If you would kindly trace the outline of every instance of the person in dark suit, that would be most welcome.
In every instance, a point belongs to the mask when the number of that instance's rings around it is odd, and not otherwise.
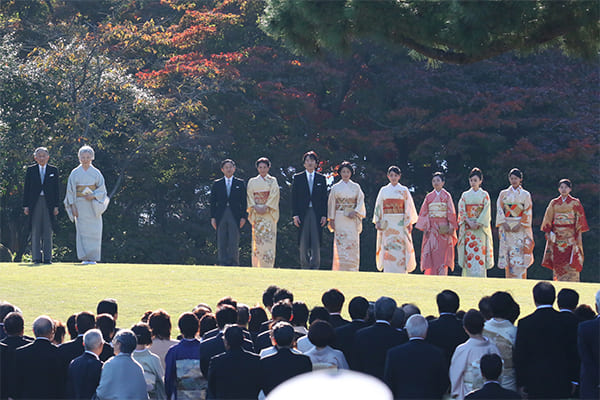
[[[459,297],[454,291],[448,290],[444,290],[438,294],[436,298],[439,314],[438,318],[429,322],[429,326],[426,341],[441,348],[444,352],[449,367],[450,361],[457,346],[467,341],[468,337],[462,325],[462,322],[456,317],[456,313],[459,307]]]
[[[85,351],[84,344],[84,334],[89,330],[95,328],[95,316],[89,312],[79,312],[76,317],[76,327],[78,334],[76,338],[68,342],[62,344],[58,346],[59,353],[62,359],[65,370],[66,373],[72,360],[82,355]]]
[[[591,320],[587,321],[581,323],[578,328],[578,349],[581,362],[580,365],[580,397],[583,399],[600,399],[600,314]],[[596,312],[600,313],[600,290],[595,294]]]
[[[49,152],[46,147],[38,147],[34,152],[34,157],[36,164],[28,167],[26,172],[24,189],[23,206],[24,214],[30,216],[32,251],[32,259],[34,263],[52,264],[52,232],[56,222],[55,218],[59,210],[59,173],[56,167],[48,164]]]
[[[568,288],[564,288],[559,291],[556,299],[558,308],[569,337],[566,342],[568,345],[568,350],[572,355],[568,358],[572,361],[571,370],[572,376],[577,377],[573,380],[579,383],[580,369],[580,360],[577,345],[577,335],[580,319],[574,314],[574,310],[576,309],[579,302],[579,295],[575,290]],[[577,385],[573,394],[573,397],[579,397],[579,385]]]
[[[208,386],[207,399],[257,399],[260,389],[260,360],[259,356],[243,349],[244,335],[241,327],[235,325],[231,325],[226,327],[223,335],[226,352],[212,357],[210,361],[208,372]],[[232,383],[232,376],[234,380]]]
[[[395,398],[441,399],[443,395],[448,389],[449,383],[447,364],[443,351],[437,347],[424,341],[427,334],[428,322],[422,315],[412,315],[406,323],[406,328],[410,342],[394,347],[388,351],[385,363],[384,380],[392,391]]]
[[[374,325],[362,329],[356,332],[354,342],[354,367],[356,371],[362,372],[373,376],[383,380],[385,363],[387,353],[391,348],[407,342],[408,338],[405,332],[398,331],[391,326],[390,322],[396,308],[396,303],[394,299],[387,297],[380,297],[375,304],[375,311],[376,321]]]
[[[20,347],[31,343],[34,339],[24,336],[24,320],[22,315],[18,312],[10,312],[4,319],[4,329],[7,335],[4,339],[0,340],[0,343],[7,345],[10,350],[13,351]]]
[[[265,357],[260,360],[260,376],[261,388],[266,396],[276,387],[283,382],[298,375],[312,371],[312,364],[310,358],[301,354],[296,354],[290,350],[294,340],[294,330],[290,323],[280,321],[273,326],[272,331],[273,344],[276,346],[277,352]]]
[[[6,344],[0,342],[0,399],[4,400],[15,395],[11,392],[13,391],[14,375],[14,350],[10,349]]]
[[[570,398],[574,389],[572,382],[579,380],[573,367],[574,361],[570,342],[571,338],[562,316],[552,306],[555,299],[555,289],[551,283],[543,281],[537,283],[533,289],[533,298],[537,308],[535,312],[523,318],[518,322],[514,354],[514,363],[516,371],[517,386],[522,393],[526,393],[529,399]]]
[[[369,305],[368,301],[364,297],[358,296],[349,301],[348,310],[352,320],[349,324],[343,325],[335,329],[336,335],[336,339],[332,347],[343,352],[349,365],[350,369],[355,369],[353,357],[354,356],[353,345],[355,333],[359,330],[368,326],[365,320],[367,316]]]
[[[102,352],[99,357],[102,362],[105,362],[109,359],[114,356],[114,350],[112,346],[112,340],[115,334],[115,322],[111,314],[106,313],[102,313],[97,315],[96,319],[96,323],[95,327],[99,329],[102,333],[105,342],[103,347]]]
[[[54,323],[52,319],[46,316],[39,316],[33,323],[33,330],[35,337],[35,341],[17,349],[15,353],[15,389],[14,394],[16,399],[57,399],[63,396],[65,383],[64,370],[57,347],[51,343],[54,332]]]
[[[247,218],[247,195],[244,181],[233,176],[236,169],[235,162],[230,159],[226,159],[221,162],[221,167],[224,177],[213,182],[210,197],[211,224],[217,234],[218,264],[228,266],[235,266],[239,265],[239,245],[240,229],[245,225]]]
[[[271,325],[274,325],[275,322],[283,321],[288,322],[292,319],[293,311],[293,307],[291,303],[287,300],[278,301],[272,308],[272,320]],[[271,335],[271,331],[269,330],[259,334],[255,341],[255,350],[258,355],[261,351],[272,346]]]
[[[335,288],[327,291],[322,295],[321,300],[324,307],[328,310],[330,314],[330,318],[329,323],[335,328],[348,324],[350,321],[345,320],[341,317],[341,313],[343,305],[345,298],[342,292]]]
[[[480,369],[485,382],[483,387],[478,390],[475,390],[466,395],[465,400],[492,400],[496,399],[500,400],[521,399],[521,396],[516,392],[504,388],[499,384],[498,379],[502,373],[503,363],[501,357],[497,354],[490,353],[482,356],[480,362]]]
[[[85,351],[71,362],[68,368],[66,390],[66,399],[91,399],[95,393],[100,381],[103,363],[99,359],[104,343],[101,331],[97,329],[88,329],[82,337]]]
[[[300,228],[299,235],[300,264],[302,268],[318,269],[320,265],[320,245],[322,234],[322,229],[327,223],[327,202],[328,198],[326,181],[323,175],[315,171],[319,163],[317,154],[312,150],[303,155],[303,163],[306,170],[293,175],[292,188],[292,207],[293,221],[296,227]]]
[[[0,302],[0,340],[4,339],[7,335],[4,329],[3,328],[3,321],[6,316],[10,313],[16,311],[16,310],[15,306],[7,302],[1,301]]]

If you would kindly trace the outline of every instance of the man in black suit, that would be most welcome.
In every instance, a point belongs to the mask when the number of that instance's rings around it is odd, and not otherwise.
[[[272,317],[271,326],[276,322],[282,321],[288,322],[292,319],[293,313],[293,305],[287,300],[278,301],[272,308]],[[271,335],[271,331],[267,329],[267,331],[260,333],[257,337],[255,341],[255,350],[258,355],[261,351],[272,346]]]
[[[13,391],[14,375],[14,350],[10,349],[8,346],[3,343],[0,343],[0,399],[4,400],[15,395],[11,392]]]
[[[580,359],[580,397],[583,399],[596,399],[600,398],[600,306],[600,290],[598,290],[595,296],[596,310],[599,314],[596,318],[581,323],[578,328],[578,347]]]
[[[298,375],[312,371],[312,364],[310,358],[301,354],[296,354],[290,350],[294,340],[294,330],[290,323],[284,322],[277,322],[272,329],[273,345],[277,347],[277,352],[265,357],[260,360],[260,376],[261,388],[266,396],[276,387],[283,382]]]
[[[535,312],[519,321],[517,331],[513,361],[516,369],[517,385],[520,391],[526,393],[529,399],[570,398],[574,389],[572,382],[579,380],[573,367],[573,357],[568,329],[560,313],[552,308],[555,298],[555,289],[551,283],[543,281],[536,284],[533,289],[533,297],[537,308]]]
[[[364,297],[358,296],[352,299],[349,303],[348,308],[349,313],[352,319],[351,323],[336,328],[336,339],[332,347],[342,351],[344,354],[351,369],[355,369],[353,345],[355,333],[359,330],[368,326],[365,320],[367,316],[369,305],[368,301]]]
[[[48,164],[49,156],[49,152],[47,148],[43,147],[38,147],[34,152],[34,158],[37,164],[28,167],[26,173],[24,189],[23,205],[24,213],[30,217],[31,236],[32,248],[32,258],[34,263],[40,263],[51,264],[52,256],[52,233],[56,215],[58,215],[59,199],[59,178],[58,169],[54,166]]]
[[[208,372],[208,388],[207,399],[257,399],[260,389],[260,360],[259,356],[243,349],[244,335],[241,327],[234,325],[230,325],[225,328],[224,337],[224,343],[226,352],[212,357],[210,361]]]
[[[103,348],[104,342],[101,331],[97,329],[89,329],[83,336],[83,342],[85,351],[71,362],[68,368],[66,391],[66,399],[91,399],[94,395],[99,384],[103,364],[99,358]]]
[[[398,331],[391,326],[390,322],[396,308],[396,303],[394,299],[387,297],[380,297],[375,304],[375,313],[376,321],[374,325],[362,329],[356,332],[354,342],[354,356],[355,370],[361,372],[368,374],[383,380],[385,363],[387,353],[391,348],[407,342],[408,338],[405,332]]]
[[[465,398],[467,400],[472,400],[487,399],[491,400],[496,399],[500,400],[521,399],[520,395],[516,392],[504,388],[499,384],[498,379],[502,371],[503,366],[501,356],[491,353],[482,356],[480,362],[480,369],[485,382],[483,387],[468,394]]]
[[[24,320],[22,315],[18,312],[10,312],[4,319],[4,329],[7,335],[4,339],[0,340],[0,343],[7,345],[10,350],[13,351],[20,347],[31,343],[34,339],[24,336]]]
[[[429,326],[426,341],[441,348],[444,352],[449,367],[452,356],[457,346],[465,342],[468,338],[461,321],[457,319],[456,314],[459,307],[459,297],[454,291],[448,290],[444,290],[438,294],[436,298],[439,314],[438,318],[429,322]]]
[[[72,360],[82,355],[85,351],[84,344],[84,334],[95,327],[95,316],[89,312],[79,312],[76,317],[76,327],[78,334],[76,338],[68,342],[62,344],[58,346],[59,353],[62,359],[65,370],[66,373]]]
[[[220,265],[231,266],[235,266],[239,265],[239,245],[240,229],[245,225],[247,218],[247,195],[244,181],[233,176],[236,168],[234,160],[226,159],[221,162],[221,167],[224,177],[213,182],[210,197],[211,225],[215,229],[217,234],[218,262]]]
[[[334,328],[334,329],[347,324],[351,322],[346,320],[341,317],[341,313],[343,305],[345,298],[342,292],[335,288],[327,291],[323,294],[321,299],[323,306],[327,309],[330,314],[330,319],[329,321]]]
[[[327,224],[327,203],[328,197],[326,180],[323,175],[315,171],[319,163],[317,154],[312,150],[304,154],[303,159],[305,170],[293,176],[292,187],[292,207],[293,221],[296,227],[300,228],[299,235],[300,264],[302,268],[318,269],[320,265],[320,244],[322,233],[322,228]]]
[[[574,310],[576,309],[579,302],[579,295],[575,290],[568,288],[563,288],[558,292],[557,299],[557,305],[561,316],[569,337],[567,340],[568,346],[568,350],[572,355],[568,358],[572,360],[571,371],[572,376],[576,377],[574,381],[579,382],[580,370],[580,360],[577,345],[577,336],[580,319],[574,314]],[[576,390],[573,397],[579,397],[578,386],[576,386]]]
[[[442,399],[443,394],[448,390],[449,382],[447,363],[443,351],[434,345],[425,342],[428,326],[427,320],[421,315],[412,315],[406,323],[406,330],[410,339],[408,343],[394,347],[388,351],[385,363],[384,379],[396,398]]]
[[[34,321],[33,326],[35,341],[17,349],[15,353],[15,399],[58,399],[63,395],[65,382],[64,371],[58,349],[51,341],[54,335],[54,323],[52,319],[46,316],[40,316]]]

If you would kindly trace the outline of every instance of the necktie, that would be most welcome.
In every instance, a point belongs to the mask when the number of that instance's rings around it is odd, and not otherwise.
[[[226,180],[227,186],[226,184],[227,190],[227,194],[228,198],[230,196],[231,188],[231,180],[229,179]]]
[[[311,195],[312,195],[313,187],[314,177],[313,179],[313,174],[311,174],[313,173],[309,174],[309,190]]]
[[[41,181],[42,185],[44,183],[45,173],[45,167],[42,167],[41,170]]]

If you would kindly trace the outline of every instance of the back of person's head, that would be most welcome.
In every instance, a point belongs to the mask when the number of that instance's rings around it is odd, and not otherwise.
[[[77,314],[76,319],[76,328],[79,335],[83,334],[89,330],[95,328],[95,316],[90,312],[83,311]]]
[[[116,334],[113,340],[113,344],[118,342],[120,345],[120,353],[130,354],[134,351],[137,346],[137,340],[135,334],[131,330],[127,329],[120,329]]]
[[[405,325],[407,321],[412,315],[421,314],[420,310],[415,304],[411,303],[406,303],[402,305],[402,309],[404,313],[404,325]]]
[[[217,328],[217,324],[215,316],[213,313],[209,313],[207,314],[206,314],[200,319],[199,324],[199,333],[200,337],[201,337],[208,332],[212,330]]]
[[[305,327],[309,316],[309,311],[308,306],[303,302],[297,301],[292,304],[292,313],[293,317],[291,322],[293,326],[298,326]]]
[[[138,345],[152,345],[152,334],[149,325],[141,322],[134,325],[130,330],[135,334]]]
[[[456,313],[459,308],[459,297],[454,291],[446,289],[439,293],[436,298],[436,301],[438,308],[439,313]]]
[[[512,296],[508,292],[502,291],[496,291],[490,298],[490,306],[492,314],[492,317],[510,320],[514,317],[514,310],[515,302]]]
[[[292,319],[293,311],[292,303],[289,300],[285,299],[277,302],[273,305],[271,312],[273,320],[280,320],[288,322]]]
[[[63,323],[59,320],[54,320],[54,334],[52,339],[51,340],[52,343],[58,346],[64,342],[64,340],[66,333],[66,329]]]
[[[316,306],[311,310],[309,318],[309,325],[310,325],[315,321],[317,320],[330,321],[330,315],[326,308],[320,306]]]
[[[477,335],[482,333],[483,331],[485,320],[482,314],[478,310],[472,309],[467,312],[463,318],[463,325],[466,330],[472,335]]]
[[[237,325],[226,325],[224,332],[224,339],[227,345],[231,349],[238,349],[242,347],[244,339],[243,331],[241,327]]]
[[[114,334],[115,328],[115,322],[110,314],[101,314],[96,317],[96,326],[102,333],[103,337],[106,342],[111,342]]]
[[[68,317],[68,318],[66,322],[66,326],[71,340],[75,339],[78,335],[76,325],[76,320],[77,314],[73,314]]]
[[[480,300],[478,304],[478,308],[486,320],[488,320],[492,318],[492,313],[490,301],[490,296],[485,296],[480,299]]]
[[[410,317],[406,322],[406,329],[407,333],[410,338],[416,337],[425,338],[427,333],[428,328],[428,324],[427,320],[423,316],[419,314],[415,314]]]
[[[322,348],[330,345],[334,343],[335,337],[335,330],[329,322],[320,320],[315,320],[310,326],[308,332],[308,338],[311,343],[318,348]]]
[[[250,316],[250,320],[248,326],[248,330],[251,332],[256,332],[260,331],[262,323],[266,322],[268,319],[266,312],[262,307],[258,306],[253,307],[249,310]]]
[[[7,302],[0,302],[0,322],[2,322],[6,316],[10,313],[15,311],[16,310],[15,306]]]
[[[293,293],[287,289],[283,288],[280,288],[274,293],[273,298],[273,304],[275,304],[280,301],[286,300],[287,299],[291,303],[293,303],[294,299]]]
[[[153,312],[152,310],[146,310],[140,319],[140,322],[147,323],[150,316]]]
[[[96,313],[97,315],[106,313],[110,314],[114,319],[118,313],[118,307],[116,299],[108,298],[103,300],[102,300],[98,303]]]
[[[211,313],[212,311],[210,307],[204,304],[200,304],[194,308],[192,312],[195,314],[199,321],[205,314]]]
[[[43,315],[36,318],[33,323],[33,331],[36,338],[41,337],[52,338],[54,331],[55,325],[53,319],[47,316]]]
[[[559,292],[557,296],[557,304],[559,309],[566,309],[574,311],[577,306],[579,302],[579,294],[575,290],[567,288],[562,288]]]
[[[16,312],[12,312],[5,316],[3,323],[5,332],[9,336],[23,336],[24,332],[24,319],[21,313]]]
[[[83,337],[83,341],[85,350],[93,352],[103,345],[104,342],[101,330],[92,328],[94,329],[87,330]]]
[[[271,335],[275,341],[278,347],[289,347],[292,345],[294,338],[294,329],[290,323],[282,321],[280,321],[275,323],[271,329]]]
[[[375,306],[375,316],[377,320],[384,320],[389,322],[392,318],[395,310],[396,310],[397,305],[395,300],[389,297],[382,296],[376,301]]]
[[[249,308],[247,305],[243,304],[238,304],[237,309],[238,314],[237,323],[238,325],[246,327],[248,325],[250,318]]]
[[[357,296],[352,298],[348,305],[348,309],[350,316],[353,320],[357,319],[364,320],[367,318],[368,309],[369,307],[369,303],[367,299],[361,296]]]
[[[401,329],[404,327],[405,323],[405,314],[402,308],[403,307],[396,307],[396,310],[395,310],[391,321],[390,322],[391,326],[396,329]]]
[[[271,285],[263,292],[262,299],[263,305],[268,309],[269,309],[273,306],[274,302],[273,301],[273,297],[275,293],[279,288],[279,287],[275,285]]]
[[[235,324],[237,321],[237,309],[230,305],[225,304],[218,309],[215,315],[216,317],[217,324],[220,330],[224,329],[225,326],[229,324]]]
[[[335,288],[332,288],[322,294],[321,300],[324,307],[331,313],[337,313],[341,312],[345,298],[342,292]]]
[[[170,340],[172,326],[171,323],[170,316],[165,310],[159,309],[152,313],[148,319],[148,323],[152,332],[153,337],[162,340]]]
[[[489,353],[482,356],[480,360],[480,365],[481,373],[485,380],[492,381],[496,381],[500,376],[502,372],[503,367],[503,363],[501,357],[497,354],[493,353]]]
[[[533,295],[534,301],[536,305],[551,305],[554,303],[556,294],[555,295],[555,290],[554,286],[550,283],[545,281],[540,281],[534,286],[533,291]]]
[[[199,325],[197,317],[193,313],[189,312],[184,312],[186,313],[181,314],[178,321],[178,326],[180,331],[184,338],[189,339],[194,338],[198,332]]]
[[[586,304],[580,304],[574,311],[575,316],[581,321],[586,321],[594,319],[596,316],[596,314],[590,306]]]
[[[226,297],[220,299],[217,304],[217,308],[218,308],[224,305],[230,305],[235,308],[237,308],[237,301],[230,296],[226,296]]]

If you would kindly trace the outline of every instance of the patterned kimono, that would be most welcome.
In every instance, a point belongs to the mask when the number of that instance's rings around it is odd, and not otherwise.
[[[527,279],[527,269],[533,262],[533,252],[534,244],[532,228],[532,203],[530,193],[521,187],[515,190],[512,186],[500,192],[497,202],[497,208],[496,225],[499,229],[499,249],[498,268],[505,269],[507,278],[514,278]],[[517,230],[506,231],[504,228],[504,222],[512,229],[518,226]]]
[[[548,206],[543,219],[541,230],[546,232],[547,241],[542,266],[554,270],[554,280],[578,282],[584,259],[581,234],[589,230],[583,207],[578,199],[569,195],[563,200],[561,196],[552,200]]]
[[[486,277],[486,270],[492,268],[494,264],[493,253],[493,245],[491,227],[491,204],[489,195],[483,188],[476,191],[470,189],[461,195],[458,206],[458,216],[459,234],[457,251],[458,253],[458,262],[462,269],[462,276],[482,277]],[[482,226],[477,229],[471,229],[466,222],[467,218],[478,223]]]
[[[513,360],[513,355],[516,339],[516,335],[517,327],[507,320],[493,318],[485,322],[483,336],[487,337],[498,349],[503,362],[503,367],[502,372],[498,380],[501,386],[506,389],[515,391],[517,390],[516,377],[516,373]]]
[[[252,267],[272,268],[274,265],[276,250],[277,224],[279,217],[279,201],[280,197],[279,186],[276,178],[269,175],[263,178],[259,175],[249,180],[247,187],[248,220],[252,226]],[[266,214],[258,214],[254,208],[253,205],[264,205],[268,208]]]
[[[373,223],[380,223],[381,229],[377,233],[376,264],[379,271],[398,273],[410,273],[416,268],[416,261],[411,232],[409,234],[408,226],[417,222],[418,216],[412,197],[407,187],[400,184],[394,186],[390,183],[380,189],[376,202],[373,219]]]
[[[447,275],[448,269],[454,270],[454,247],[458,241],[456,232],[458,228],[455,209],[451,195],[444,188],[439,192],[434,190],[427,195],[421,208],[418,219],[415,227],[424,232],[421,253],[421,270],[427,275]]]
[[[362,231],[362,220],[366,215],[366,211],[364,203],[364,194],[361,189],[359,184],[352,181],[345,182],[341,181],[332,186],[328,200],[328,219],[334,221],[335,229],[333,252],[333,261],[332,270],[353,271],[359,271],[360,251],[360,243],[359,236]],[[350,218],[346,215],[352,211],[358,212],[358,216]]]

